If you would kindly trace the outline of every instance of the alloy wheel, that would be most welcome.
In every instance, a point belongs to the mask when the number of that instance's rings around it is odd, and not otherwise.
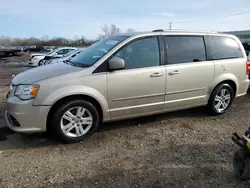
[[[65,136],[70,137],[74,137],[74,138],[83,136],[84,135],[89,131],[93,124],[93,117],[89,110],[83,107],[78,106],[76,107],[71,108],[64,113],[61,118],[60,125],[62,131]]]
[[[216,110],[220,113],[225,110],[226,110],[229,105],[230,105],[231,99],[230,91],[228,89],[222,88],[224,89],[221,89],[215,97],[215,99],[214,106]]]

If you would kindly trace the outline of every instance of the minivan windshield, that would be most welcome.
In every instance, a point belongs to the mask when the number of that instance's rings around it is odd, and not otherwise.
[[[70,59],[72,65],[80,67],[87,67],[91,66],[95,63],[113,48],[126,39],[129,36],[112,36],[105,38],[93,44],[85,49],[78,55]]]

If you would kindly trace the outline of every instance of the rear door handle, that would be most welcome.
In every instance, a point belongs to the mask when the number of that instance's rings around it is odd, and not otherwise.
[[[159,77],[164,76],[160,73],[157,72],[152,74],[151,73],[150,77]]]
[[[169,75],[175,75],[180,74],[179,70],[175,70],[171,72],[169,72]]]

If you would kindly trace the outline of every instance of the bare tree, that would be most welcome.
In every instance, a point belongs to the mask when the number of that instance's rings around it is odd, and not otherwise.
[[[76,36],[74,40],[72,40],[60,37],[55,37],[47,40],[43,37],[40,39],[34,37],[26,38],[12,38],[3,36],[1,37],[0,35],[0,45],[7,46],[24,46],[29,45],[27,46],[34,45],[53,46],[88,46],[92,44],[93,42],[94,41],[90,40],[87,41],[83,35],[81,38]]]
[[[121,33],[121,29],[116,26],[117,25],[112,24],[110,25],[104,25],[102,28],[102,32],[103,33],[99,34],[99,39],[101,39],[107,36],[113,35]],[[135,30],[130,28],[129,28],[125,31],[128,32],[135,32]]]
[[[105,37],[108,36],[117,34],[121,32],[120,27],[119,29],[116,25],[112,24],[110,25],[104,25],[102,28],[102,34],[99,34],[99,37],[100,39]]]
[[[128,33],[132,33],[136,31],[135,30],[130,28],[128,28],[126,32]]]

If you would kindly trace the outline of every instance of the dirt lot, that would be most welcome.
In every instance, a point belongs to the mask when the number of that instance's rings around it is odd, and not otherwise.
[[[236,131],[242,134],[250,125],[250,94],[236,100],[230,111],[226,114],[218,117],[212,117],[204,113],[204,109],[200,108],[172,113],[106,124],[101,127],[100,131],[84,142],[70,145],[64,145],[42,134],[24,135],[14,133],[7,129],[3,120],[4,106],[4,99],[12,74],[27,69],[26,67],[8,64],[1,62],[0,67],[0,167],[0,187],[6,188],[11,187],[32,187],[70,187],[142,187],[218,187],[233,188],[250,187],[250,182],[242,182],[233,176],[231,159],[233,153],[237,148],[230,139],[232,133]]]

